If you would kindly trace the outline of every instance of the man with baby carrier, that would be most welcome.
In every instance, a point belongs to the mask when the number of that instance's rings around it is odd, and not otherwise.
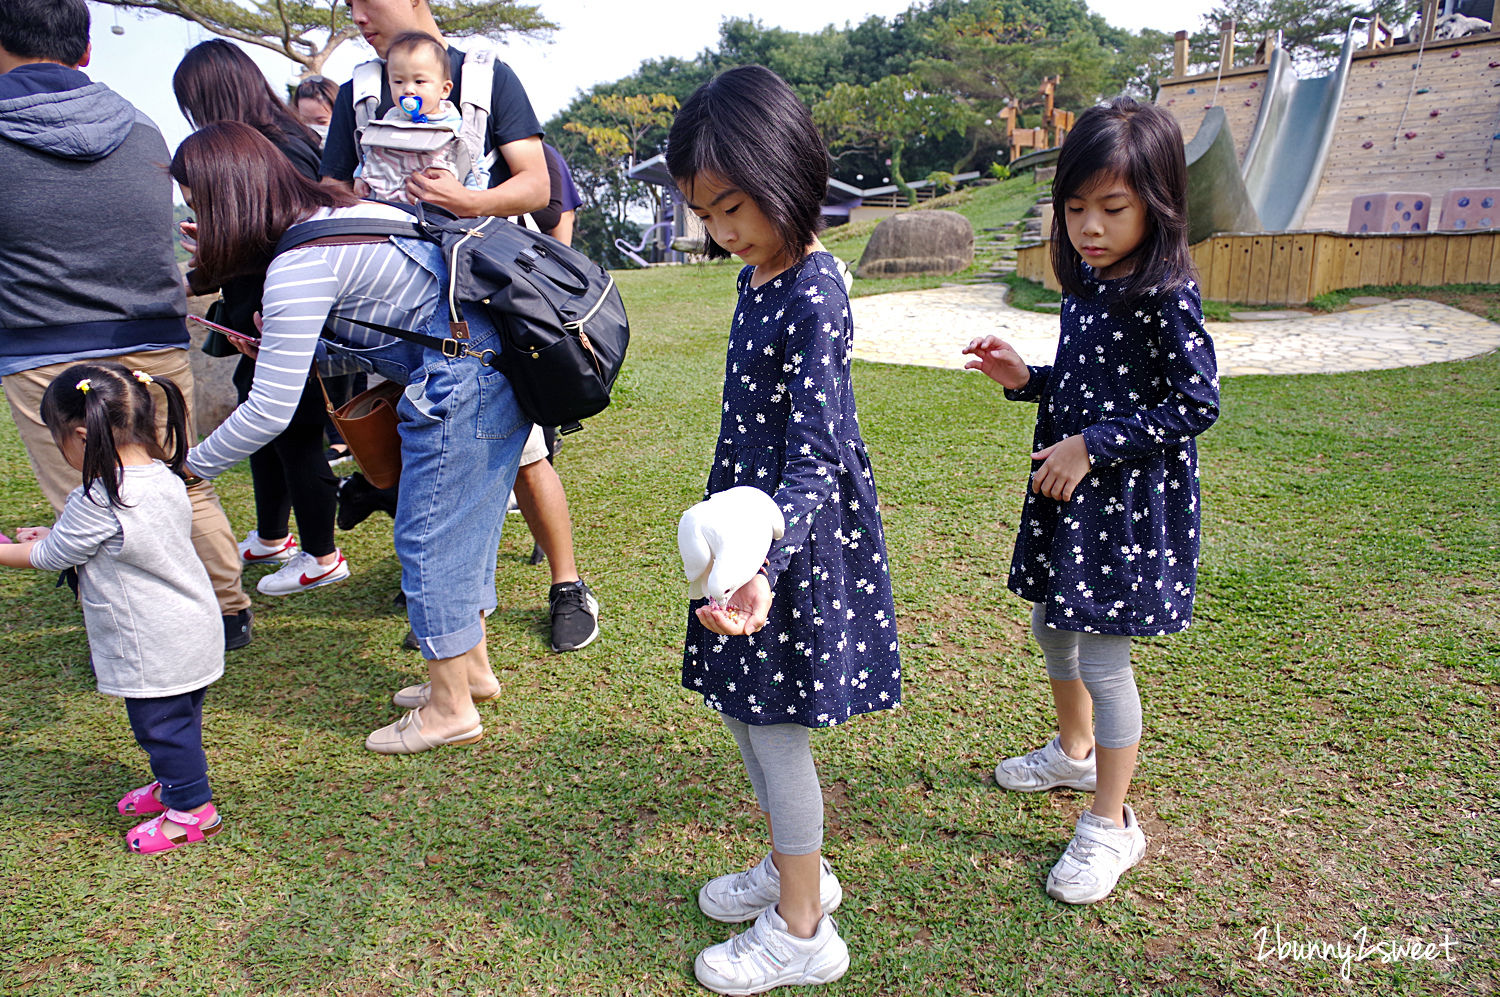
[[[539,124],[523,87],[513,71],[486,51],[466,52],[447,46],[451,87],[443,96],[462,114],[458,133],[481,180],[476,183],[447,169],[427,168],[408,175],[400,200],[432,203],[460,216],[520,216],[547,205],[551,185]],[[385,61],[392,44],[405,34],[421,32],[441,41],[443,37],[426,0],[350,0],[351,19],[379,57],[356,67],[353,79],[341,87],[332,112],[321,168],[322,178],[351,189],[366,166],[362,142],[371,123],[378,126],[395,105]],[[598,602],[579,576],[573,557],[572,526],[563,485],[549,462],[542,430],[537,426],[528,438],[516,484],[517,498],[553,572],[549,597],[553,651],[568,651],[584,647],[598,636]]]

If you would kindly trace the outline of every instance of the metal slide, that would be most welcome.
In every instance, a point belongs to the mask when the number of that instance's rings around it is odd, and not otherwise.
[[[1333,130],[1344,95],[1356,41],[1352,22],[1333,72],[1321,77],[1299,80],[1284,49],[1272,50],[1266,78],[1266,91],[1242,163],[1233,171],[1233,147],[1221,108],[1209,112],[1187,149],[1193,241],[1221,231],[1282,231],[1295,228],[1315,197],[1333,137]],[[1226,164],[1223,150],[1228,147],[1230,159]]]

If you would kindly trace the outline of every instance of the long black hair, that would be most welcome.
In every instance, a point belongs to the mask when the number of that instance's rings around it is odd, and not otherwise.
[[[712,173],[749,196],[772,223],[789,255],[798,260],[821,227],[821,210],[829,175],[827,150],[808,110],[782,78],[759,65],[730,68],[697,88],[680,109],[669,132],[666,156],[669,172],[678,183],[688,183],[701,174]],[[723,258],[731,254],[708,238],[708,257]]]
[[[238,121],[253,127],[274,144],[285,136],[297,136],[313,150],[321,149],[321,142],[272,88],[258,67],[240,48],[223,39],[209,39],[186,51],[173,76],[173,90],[183,114],[197,130],[215,122]]]
[[[64,370],[50,383],[41,400],[40,415],[60,448],[79,425],[86,428],[82,471],[85,494],[90,494],[94,481],[101,481],[110,506],[124,507],[119,492],[121,463],[119,447],[132,444],[145,447],[154,458],[164,460],[175,473],[183,475],[188,442],[186,408],[182,392],[170,378],[133,371],[114,361],[80,363]],[[161,389],[166,399],[166,451],[158,439],[155,407],[149,388],[153,384]]]
[[[1163,109],[1122,95],[1107,104],[1096,105],[1081,113],[1060,150],[1052,192],[1054,210],[1050,250],[1053,269],[1065,292],[1077,296],[1088,296],[1081,267],[1082,258],[1067,235],[1064,217],[1066,202],[1108,176],[1123,180],[1144,204],[1147,232],[1142,242],[1127,258],[1135,263],[1121,290],[1126,301],[1155,289],[1163,294],[1177,291],[1193,278],[1194,270],[1188,246],[1187,173],[1182,135],[1175,119]]]

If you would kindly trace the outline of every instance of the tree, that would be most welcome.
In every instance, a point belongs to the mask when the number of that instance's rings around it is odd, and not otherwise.
[[[916,194],[902,176],[902,156],[911,142],[927,138],[940,138],[946,134],[966,128],[974,113],[947,95],[926,92],[913,74],[888,76],[868,86],[839,83],[812,110],[813,118],[828,139],[853,144],[872,144],[878,149],[888,150],[892,180],[913,206],[917,201]]]
[[[1121,56],[1098,37],[1087,20],[1067,34],[1054,35],[1042,19],[1046,15],[1012,3],[1013,14],[1034,20],[1012,21],[999,4],[975,5],[930,28],[934,56],[916,61],[913,68],[929,90],[950,94],[973,112],[965,137],[965,148],[952,167],[952,172],[963,172],[981,165],[983,158],[1006,143],[1001,117],[1005,108],[1014,107],[1022,114],[1040,110],[1044,102],[1040,84],[1049,76],[1062,78],[1054,95],[1056,108],[1079,108],[1093,102],[1102,94],[1124,88]],[[1060,14],[1058,23],[1068,23]]]
[[[1233,18],[1240,61],[1247,61],[1253,54],[1257,45],[1268,35],[1280,32],[1282,46],[1297,64],[1311,68],[1328,68],[1336,60],[1351,18],[1379,15],[1389,24],[1401,24],[1421,9],[1419,0],[1270,0],[1222,0],[1202,18],[1200,31],[1192,36],[1193,66],[1200,71],[1210,71],[1217,66],[1220,48],[1220,23]]]
[[[320,73],[327,58],[340,44],[360,35],[349,18],[344,0],[134,0],[96,0],[110,6],[172,15],[196,24],[213,33],[229,39],[270,49],[303,66],[303,76]],[[472,4],[433,3],[430,8],[445,34],[453,37],[521,35],[539,36],[557,27],[541,15],[538,7],[509,0],[483,0]]]
[[[613,123],[607,127],[571,121],[564,125],[565,130],[581,133],[602,159],[625,159],[625,170],[637,165],[637,152],[641,142],[652,129],[669,128],[679,106],[679,99],[669,94],[657,93],[648,95],[594,95],[589,100]]]

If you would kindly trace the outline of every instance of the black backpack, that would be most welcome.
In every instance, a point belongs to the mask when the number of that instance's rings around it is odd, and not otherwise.
[[[327,219],[301,223],[286,230],[276,247],[277,254],[314,241],[345,236],[392,236],[422,239],[440,245],[450,273],[444,293],[450,316],[450,336],[443,339],[358,319],[354,323],[455,356],[470,354],[503,373],[512,385],[521,410],[532,422],[568,433],[581,428],[580,421],[605,409],[629,342],[629,322],[613,279],[603,268],[558,240],[497,217],[458,218],[436,206],[419,203],[415,206],[395,205],[414,214],[411,222],[377,219]],[[468,330],[459,305],[482,307],[496,327],[502,348],[474,353],[467,348]]]

